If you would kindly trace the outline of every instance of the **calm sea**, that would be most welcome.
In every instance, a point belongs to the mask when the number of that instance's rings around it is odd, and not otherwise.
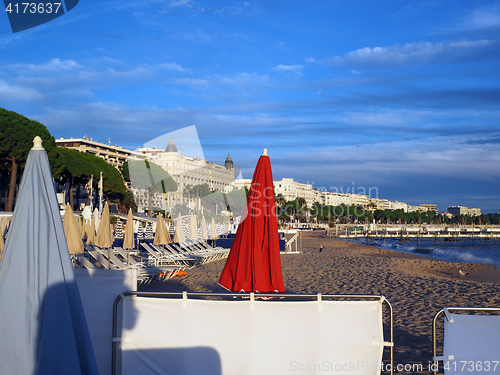
[[[403,240],[402,244],[399,240],[380,240],[376,241],[370,240],[368,244],[382,249],[386,249],[428,257],[434,259],[455,262],[468,263],[487,264],[500,268],[500,242],[486,244],[475,241],[471,244],[465,243],[458,243],[452,244],[444,243],[434,244],[432,240],[428,242],[422,241],[418,243],[415,241],[408,242]],[[366,244],[366,239],[360,239],[355,241],[351,240],[351,242]]]

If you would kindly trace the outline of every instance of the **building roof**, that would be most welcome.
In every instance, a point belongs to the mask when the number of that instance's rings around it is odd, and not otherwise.
[[[228,156],[225,161],[225,166],[227,169],[231,169],[234,168],[234,165],[229,153],[228,151]]]
[[[174,152],[174,153],[178,152],[177,148],[174,141],[172,135],[170,140],[167,146],[165,152]]]

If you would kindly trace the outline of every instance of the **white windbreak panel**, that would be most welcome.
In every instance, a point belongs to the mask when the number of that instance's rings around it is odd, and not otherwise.
[[[450,359],[445,359],[443,364],[446,375],[455,374],[489,374],[493,373],[500,374],[500,316],[449,314],[450,320],[445,319],[444,334],[444,345],[443,354],[445,358],[452,358]]]
[[[383,349],[382,301],[292,301],[215,301],[180,299],[146,298],[127,296],[123,302],[122,357],[122,374],[201,374],[228,375],[241,374],[269,375],[306,373],[333,373],[380,374]]]

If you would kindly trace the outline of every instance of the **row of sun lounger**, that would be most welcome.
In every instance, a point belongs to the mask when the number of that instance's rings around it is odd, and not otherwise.
[[[138,286],[140,288],[159,281],[169,279],[175,276],[186,267],[178,264],[170,264],[156,265],[138,260],[129,252],[121,248],[101,249],[96,246],[87,246],[85,252],[80,254],[75,254],[73,258],[75,264],[81,268],[92,269],[120,270],[131,269],[137,270]]]
[[[141,243],[142,252],[132,251],[127,251],[119,247],[108,249],[102,249],[94,245],[86,247],[86,252],[79,254],[73,256],[75,266],[88,269],[109,269],[113,270],[136,269],[138,273],[138,282],[140,287],[159,281],[171,278],[177,275],[179,271],[199,265],[222,259],[227,258],[230,249],[224,249],[220,247],[213,248],[205,242],[194,242],[190,241],[180,244],[173,243],[166,245],[157,245],[149,244],[145,242]]]
[[[181,244],[177,244],[173,243],[164,245],[156,245],[145,243],[141,243],[142,248],[147,252],[148,257],[142,259],[149,264],[158,265],[172,264],[177,265],[182,265],[191,268],[199,265],[226,258],[229,253],[229,249],[224,249],[220,247],[213,248],[205,242],[186,242]]]

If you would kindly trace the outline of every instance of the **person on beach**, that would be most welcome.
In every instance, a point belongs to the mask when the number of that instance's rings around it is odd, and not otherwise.
[[[323,247],[321,244],[320,247],[319,252],[322,252],[323,248]]]

